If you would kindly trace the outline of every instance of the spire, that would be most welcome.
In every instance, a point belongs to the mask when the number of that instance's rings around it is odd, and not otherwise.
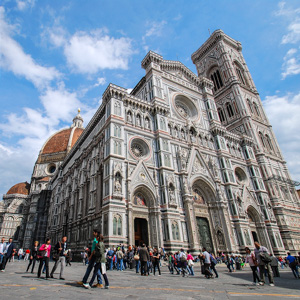
[[[83,128],[83,118],[81,117],[80,112],[81,111],[79,107],[78,110],[78,114],[74,117],[73,121],[73,125],[72,123],[71,128],[75,127],[82,128]]]

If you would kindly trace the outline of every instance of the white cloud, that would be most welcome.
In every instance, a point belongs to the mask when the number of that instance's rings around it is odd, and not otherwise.
[[[60,76],[60,73],[53,67],[44,67],[36,63],[31,56],[25,53],[22,48],[11,36],[14,28],[10,24],[6,23],[4,14],[5,12],[3,7],[0,7],[0,38],[1,42],[0,53],[0,67],[8,70],[14,73],[15,75],[24,77],[38,87],[43,87],[52,80]]]
[[[297,94],[287,94],[281,97],[277,96],[271,96],[267,97],[263,102],[266,112],[274,131],[285,159],[287,160],[287,163],[293,180],[300,181],[300,162],[299,158],[300,140],[299,130],[300,126],[300,119],[299,115],[300,109],[300,92]]]
[[[47,116],[58,123],[60,120],[69,122],[68,121],[72,120],[74,113],[78,107],[83,107],[82,103],[78,100],[76,92],[71,92],[67,91],[62,83],[61,83],[58,89],[48,88],[40,97],[42,103],[45,109]]]
[[[295,44],[299,42],[300,40],[300,20],[296,20],[298,21],[291,23],[288,27],[289,34],[283,36],[282,40],[282,44],[286,44],[291,43]]]
[[[97,78],[97,81],[94,86],[95,87],[102,85],[105,85],[106,83],[106,78],[102,77],[98,77],[100,78]]]
[[[64,46],[64,52],[70,66],[73,67],[76,72],[83,73],[88,73],[92,74],[104,69],[127,69],[130,56],[134,53],[131,43],[131,39],[122,37],[120,39],[109,36],[101,30],[98,30],[91,33],[81,32],[76,32]]]
[[[147,31],[146,30],[145,37],[156,36],[161,36],[164,27],[167,23],[167,22],[163,20],[160,22],[152,22],[147,24],[151,26],[150,27]]]
[[[282,78],[284,79],[288,76],[291,75],[295,75],[300,74],[300,55],[298,50],[294,48],[293,48],[289,50],[284,58],[284,62],[282,66],[283,70],[282,74]]]
[[[32,8],[34,6],[35,2],[35,0],[18,0],[16,1],[17,5],[17,9],[22,11],[26,9],[28,7]]]

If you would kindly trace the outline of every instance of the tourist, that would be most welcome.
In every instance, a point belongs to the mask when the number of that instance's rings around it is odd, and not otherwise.
[[[153,270],[153,274],[155,277],[155,271],[157,267],[159,273],[158,277],[159,276],[161,275],[160,264],[160,259],[161,255],[160,254],[156,248],[155,249],[154,247],[152,256]]]
[[[18,251],[18,261],[19,261],[23,258],[24,254],[24,253],[22,246]]]
[[[3,237],[0,244],[0,267],[1,265],[3,260],[4,254],[6,247],[6,245],[4,237]]]
[[[26,272],[28,272],[29,269],[32,264],[31,274],[32,273],[33,273],[35,265],[37,258],[38,250],[38,246],[39,242],[35,240],[33,248],[31,250],[28,267],[27,268]]]
[[[272,269],[273,275],[275,277],[280,277],[278,265],[279,261],[278,260],[275,256],[272,255],[274,254],[270,254],[271,258],[272,259],[270,264]]]
[[[187,252],[187,267],[188,271],[191,276],[194,276],[194,271],[193,267],[194,263],[194,259],[192,255],[191,256],[189,249]]]
[[[54,252],[53,258],[55,258],[55,263],[52,269],[50,276],[52,278],[54,278],[53,275],[57,268],[60,263],[60,275],[59,279],[64,280],[65,280],[64,275],[64,270],[66,262],[67,248],[67,238],[68,237],[64,236],[61,241],[56,244],[54,248],[55,254]]]
[[[24,262],[25,261],[29,259],[30,251],[28,248],[25,252]]]
[[[121,247],[118,247],[118,249],[116,253],[117,259],[117,270],[123,271],[124,269],[123,261],[124,255],[122,251]]]
[[[109,270],[113,270],[113,260],[114,252],[112,248],[110,248],[107,253],[107,259],[109,267]]]
[[[146,276],[147,268],[147,263],[150,259],[149,253],[147,249],[145,244],[142,244],[142,246],[139,250],[139,254],[141,266],[141,276]]]
[[[274,282],[273,275],[272,273],[270,264],[271,260],[268,253],[269,253],[268,249],[266,247],[262,246],[257,242],[254,243],[255,247],[254,251],[256,259],[257,260],[260,273],[260,285],[264,285],[265,283],[265,270],[267,270],[270,286],[274,286]]]
[[[209,279],[213,277],[213,275],[209,269],[209,268],[211,264],[210,254],[207,251],[205,247],[203,247],[202,251],[202,253],[203,251],[202,256],[204,260],[204,273],[206,278]]]
[[[246,254],[246,263],[249,263],[249,265],[252,271],[253,279],[253,285],[259,285],[260,279],[257,272],[257,267],[258,263],[254,253],[247,247],[245,248]]]
[[[217,261],[215,256],[212,252],[210,255],[211,262],[210,269],[215,273],[215,277],[218,278],[218,276],[219,278],[218,273],[215,267],[217,265]]]
[[[95,260],[94,270],[93,275],[89,283],[84,283],[83,286],[88,289],[91,288],[96,277],[99,272],[103,275],[105,282],[105,288],[107,289],[109,288],[109,284],[106,272],[106,266],[105,247],[103,241],[104,239],[102,234],[99,234],[97,238],[98,243],[96,244],[95,249],[93,252],[93,256]]]
[[[136,273],[139,273],[140,263],[139,248],[135,246],[134,247],[134,259],[136,266],[135,264],[136,268]]]
[[[174,274],[174,257],[172,253],[173,252],[169,252],[168,259],[169,263],[168,267],[171,274]]]
[[[13,239],[11,237],[8,242],[4,251],[4,254],[2,262],[0,269],[1,272],[5,272],[5,268],[8,261],[13,257],[13,253],[16,251],[14,247]]]
[[[297,269],[298,264],[297,259],[293,256],[291,256],[290,252],[287,252],[288,257],[287,255],[286,259],[291,269],[295,278],[300,278],[299,276],[298,267]]]
[[[183,278],[184,277],[188,274],[187,267],[187,254],[185,253],[183,248],[182,247],[178,255],[180,263],[180,265]]]
[[[97,229],[94,229],[93,232],[94,239],[92,243],[91,252],[91,253],[88,259],[89,259],[89,263],[86,271],[84,276],[82,280],[78,282],[79,285],[83,285],[86,284],[89,276],[94,267],[95,263],[95,257],[93,254],[96,246],[98,242],[97,238],[100,233],[99,232]],[[98,288],[102,288],[103,287],[100,270],[98,270],[97,277],[97,281],[98,283],[94,286]]]
[[[45,279],[47,279],[50,277],[49,274],[49,265],[51,249],[51,244],[50,246],[51,240],[49,239],[50,238],[46,239],[45,244],[42,244],[38,251],[38,257],[40,260],[37,277],[40,278],[43,264],[45,264],[46,271],[46,275]]]
[[[67,265],[71,266],[72,257],[72,253],[71,249],[68,249],[66,255],[66,266],[69,266]]]

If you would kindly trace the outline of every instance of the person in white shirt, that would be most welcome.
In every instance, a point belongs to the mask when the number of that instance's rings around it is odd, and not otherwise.
[[[0,266],[2,263],[3,259],[6,248],[6,245],[4,237],[3,237],[0,244]]]
[[[211,264],[211,260],[210,255],[207,251],[206,248],[203,248],[202,251],[203,252],[202,255],[204,259],[204,273],[206,278],[208,279],[213,277],[213,275],[209,269],[209,268]]]
[[[249,265],[252,271],[253,275],[253,285],[259,285],[260,279],[257,272],[257,267],[258,263],[255,256],[254,252],[250,252],[252,251],[247,247],[245,248],[246,254],[246,263],[249,263]]]
[[[20,248],[18,252],[18,260],[19,262],[21,258],[22,258],[24,253],[23,248]]]

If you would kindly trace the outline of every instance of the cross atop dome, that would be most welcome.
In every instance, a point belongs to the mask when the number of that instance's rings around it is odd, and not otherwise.
[[[78,114],[74,117],[73,121],[73,125],[72,123],[71,128],[75,127],[82,128],[83,128],[83,118],[81,117],[80,112],[81,111],[79,107],[78,110]]]

